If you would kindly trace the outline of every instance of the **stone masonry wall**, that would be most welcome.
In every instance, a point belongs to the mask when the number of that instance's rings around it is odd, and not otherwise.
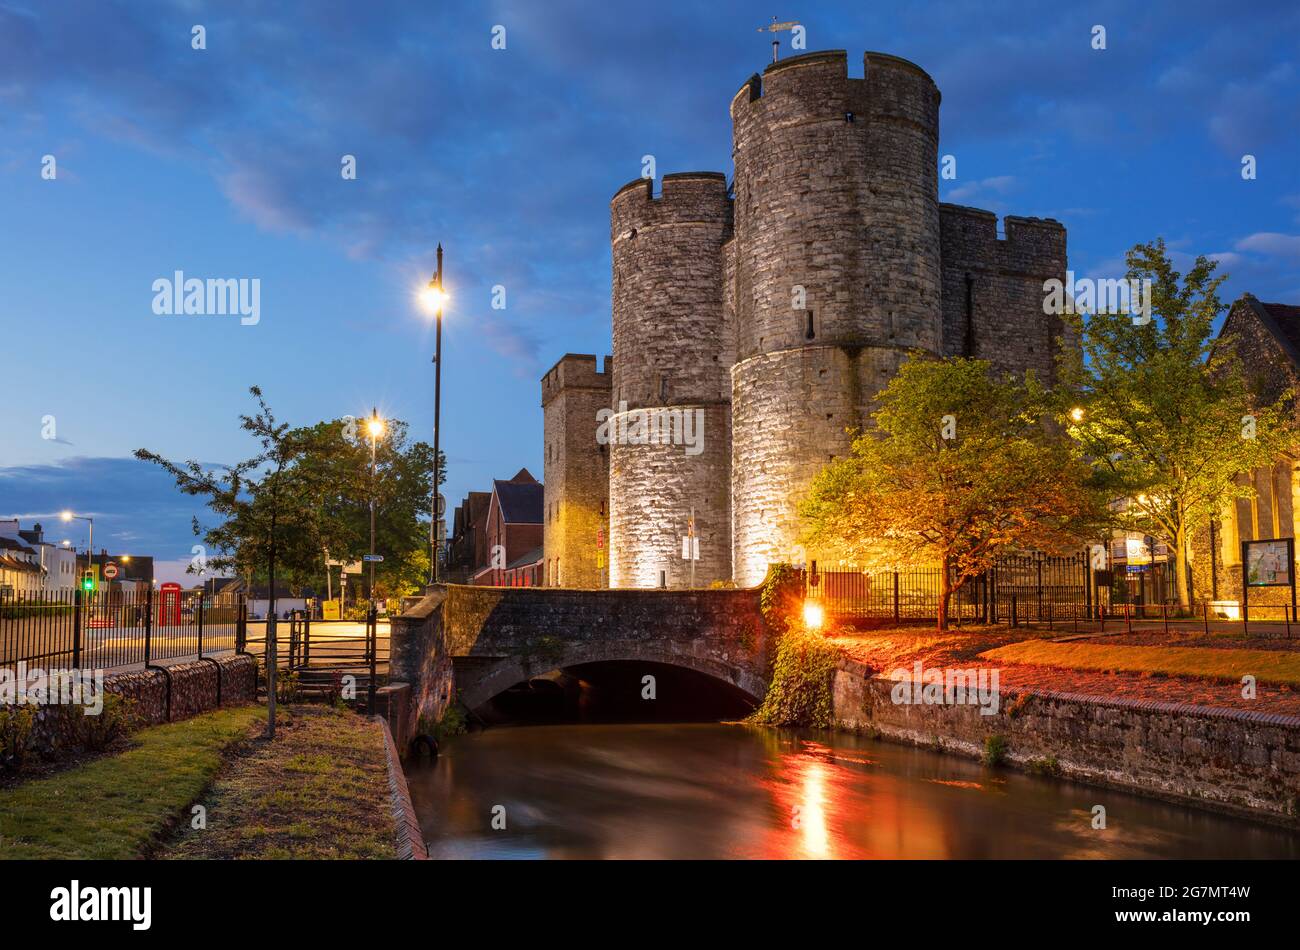
[[[692,455],[680,444],[632,444],[616,439],[610,451],[610,586],[657,586],[662,571],[681,565],[680,540],[693,505],[699,523],[707,525],[711,542],[696,569],[697,584],[731,577],[729,532],[730,378],[734,342],[723,306],[722,247],[732,228],[732,205],[724,176],[716,172],[664,175],[661,196],[654,198],[651,180],[638,180],[622,188],[611,201],[611,235],[613,266],[613,407],[616,411],[667,408],[684,411],[699,409],[704,416],[703,451]],[[688,571],[672,571],[673,583],[684,584]]]
[[[610,660],[639,660],[673,664],[715,676],[760,699],[766,691],[773,639],[761,615],[758,590],[659,591],[655,590],[566,590],[440,585],[413,608],[392,621],[392,679],[410,685],[410,707],[405,716],[411,736],[419,720],[436,721],[456,693],[472,708],[521,680],[567,665]]]
[[[612,357],[605,358],[603,371],[598,371],[596,356],[567,354],[542,379],[542,402],[544,417],[544,536],[545,584],[592,589],[607,585],[609,539],[608,516],[610,445],[597,443],[598,411],[610,408],[612,385]]]
[[[736,583],[745,587],[760,583],[770,563],[803,561],[797,541],[801,529],[796,504],[816,474],[831,458],[846,454],[851,444],[850,430],[867,428],[872,397],[888,383],[907,354],[900,349],[819,345],[752,357],[737,364],[733,371],[732,495],[733,503],[733,572]]]
[[[1021,374],[1029,368],[1048,384],[1056,378],[1056,355],[1068,330],[1061,316],[1043,314],[1044,282],[1053,278],[1064,281],[1066,274],[1066,233],[1059,223],[1049,219],[1006,217],[1004,238],[998,238],[996,216],[986,211],[945,204],[940,206],[942,244],[944,356],[970,356],[990,361],[998,372]],[[970,329],[967,324],[967,277],[970,281]]]
[[[251,655],[238,654],[173,665],[105,674],[104,690],[133,702],[132,712],[138,725],[144,726],[182,720],[222,706],[244,705],[256,700],[257,662]],[[55,705],[41,705],[38,711],[31,745],[47,757],[54,757],[60,752],[64,734],[62,715],[66,707]],[[220,702],[218,702],[218,677],[220,677]]]
[[[692,414],[692,426],[702,451],[692,456],[681,444],[615,444],[611,446],[610,492],[610,534],[613,542],[610,554],[610,586],[636,588],[666,587],[688,587],[691,577],[690,563],[682,558],[682,543],[693,508],[695,515],[695,533],[699,540],[700,558],[695,564],[694,579],[696,587],[706,587],[714,581],[730,581],[732,577],[729,467],[731,462],[731,414],[726,404],[672,406],[672,410]],[[617,414],[612,421],[616,424],[628,417]]]
[[[841,727],[968,755],[982,755],[987,737],[1000,734],[1006,741],[1009,761],[1021,765],[1054,757],[1063,775],[1090,782],[1241,813],[1261,811],[1286,822],[1300,822],[1296,796],[1300,795],[1300,718],[1179,704],[1101,698],[1054,692],[1020,694],[1003,690],[997,714],[985,716],[973,705],[896,705],[890,696],[895,683],[872,675],[867,668],[853,661],[843,661],[834,681],[835,715]]]
[[[906,61],[874,52],[864,55],[865,79],[850,78],[843,50],[793,57],[770,66],[733,98],[736,213],[733,246],[738,361],[732,372],[732,495],[733,573],[737,584],[757,584],[772,561],[797,560],[798,504],[813,476],[831,458],[845,453],[851,441],[846,429],[863,429],[873,399],[911,349],[937,354],[941,346],[940,295],[940,231],[937,198],[938,91],[924,71]]]
[[[1190,538],[1193,598],[1199,603],[1213,600],[1242,602],[1241,541],[1281,537],[1297,537],[1296,513],[1300,511],[1300,481],[1295,460],[1283,456],[1272,469],[1256,470],[1253,481],[1258,499],[1238,499],[1224,506],[1215,527],[1213,550],[1208,526]],[[1234,303],[1220,333],[1218,347],[1230,341],[1250,386],[1265,404],[1271,404],[1284,395],[1300,393],[1300,379],[1296,362],[1300,357],[1288,343],[1281,342],[1264,324],[1259,301],[1247,294]],[[1290,588],[1252,588],[1250,604],[1264,608],[1253,613],[1255,619],[1279,621],[1290,604]]]

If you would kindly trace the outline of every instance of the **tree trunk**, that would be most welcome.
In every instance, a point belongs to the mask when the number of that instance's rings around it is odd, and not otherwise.
[[[949,559],[946,555],[942,561],[939,589],[939,600],[936,629],[940,631],[948,630],[948,611],[952,592],[950,580]]]
[[[1176,588],[1179,606],[1181,610],[1190,610],[1190,593],[1187,575],[1187,557],[1185,532],[1180,530],[1175,536],[1175,556]]]
[[[267,737],[274,738],[276,726],[276,714],[277,698],[276,694],[278,657],[277,651],[275,579],[275,540],[276,515],[273,508],[271,523],[271,541],[268,562],[269,585],[268,592],[268,607],[266,637],[266,651],[268,706]]]

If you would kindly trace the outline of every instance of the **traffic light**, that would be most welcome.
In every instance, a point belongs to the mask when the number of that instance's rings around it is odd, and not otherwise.
[[[82,573],[81,586],[84,591],[91,592],[95,591],[95,577],[93,571],[87,570]]]

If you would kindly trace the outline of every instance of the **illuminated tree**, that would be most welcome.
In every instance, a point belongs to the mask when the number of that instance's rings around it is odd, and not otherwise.
[[[990,568],[998,556],[1014,550],[1053,550],[1083,543],[1103,517],[1104,506],[1089,482],[1089,471],[1073,443],[1043,419],[1051,401],[1031,374],[1023,380],[995,377],[988,362],[968,359],[934,360],[915,358],[907,362],[877,398],[873,429],[855,439],[849,456],[831,461],[817,476],[800,510],[805,522],[804,545],[829,559],[846,559],[870,571],[931,564],[941,568],[937,627],[945,630],[951,595]]]

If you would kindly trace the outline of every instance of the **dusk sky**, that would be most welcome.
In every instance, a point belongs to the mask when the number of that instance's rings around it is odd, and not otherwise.
[[[1184,265],[1198,252],[1216,257],[1231,275],[1223,293],[1300,305],[1300,4],[1236,3],[943,4],[802,3],[787,8],[738,3],[202,2],[0,0],[0,313],[6,345],[0,436],[0,516],[44,521],[52,539],[84,544],[85,531],[56,522],[63,507],[96,516],[96,547],[180,561],[194,542],[189,519],[205,512],[158,471],[128,457],[138,447],[212,463],[238,461],[256,448],[236,425],[255,383],[281,418],[299,425],[378,409],[410,423],[412,436],[432,441],[433,327],[413,299],[443,242],[450,302],[444,327],[443,447],[449,459],[448,504],[525,466],[542,477],[541,375],[564,353],[610,352],[609,198],[654,155],[658,171],[731,170],[728,102],[744,81],[770,61],[769,36],[755,31],[775,14],[807,25],[807,50],[848,49],[851,72],[861,76],[863,49],[909,58],[932,74],[942,94],[940,155],[956,156],[958,180],[941,182],[941,199],[1003,213],[1055,217],[1068,227],[1069,266],[1080,276],[1121,277],[1127,247],[1163,235]],[[153,282],[179,270],[189,277],[260,279],[260,322],[243,326],[238,316],[155,315]],[[1242,180],[1242,155],[1256,156],[1257,179]],[[356,180],[340,177],[342,156],[356,156]],[[1091,48],[1093,25],[1106,27],[1106,50]],[[206,28],[206,50],[190,48],[194,25]],[[493,285],[506,288],[506,309],[491,308]],[[42,178],[43,156],[55,156],[57,178]],[[495,25],[505,26],[506,49],[490,46]]]

